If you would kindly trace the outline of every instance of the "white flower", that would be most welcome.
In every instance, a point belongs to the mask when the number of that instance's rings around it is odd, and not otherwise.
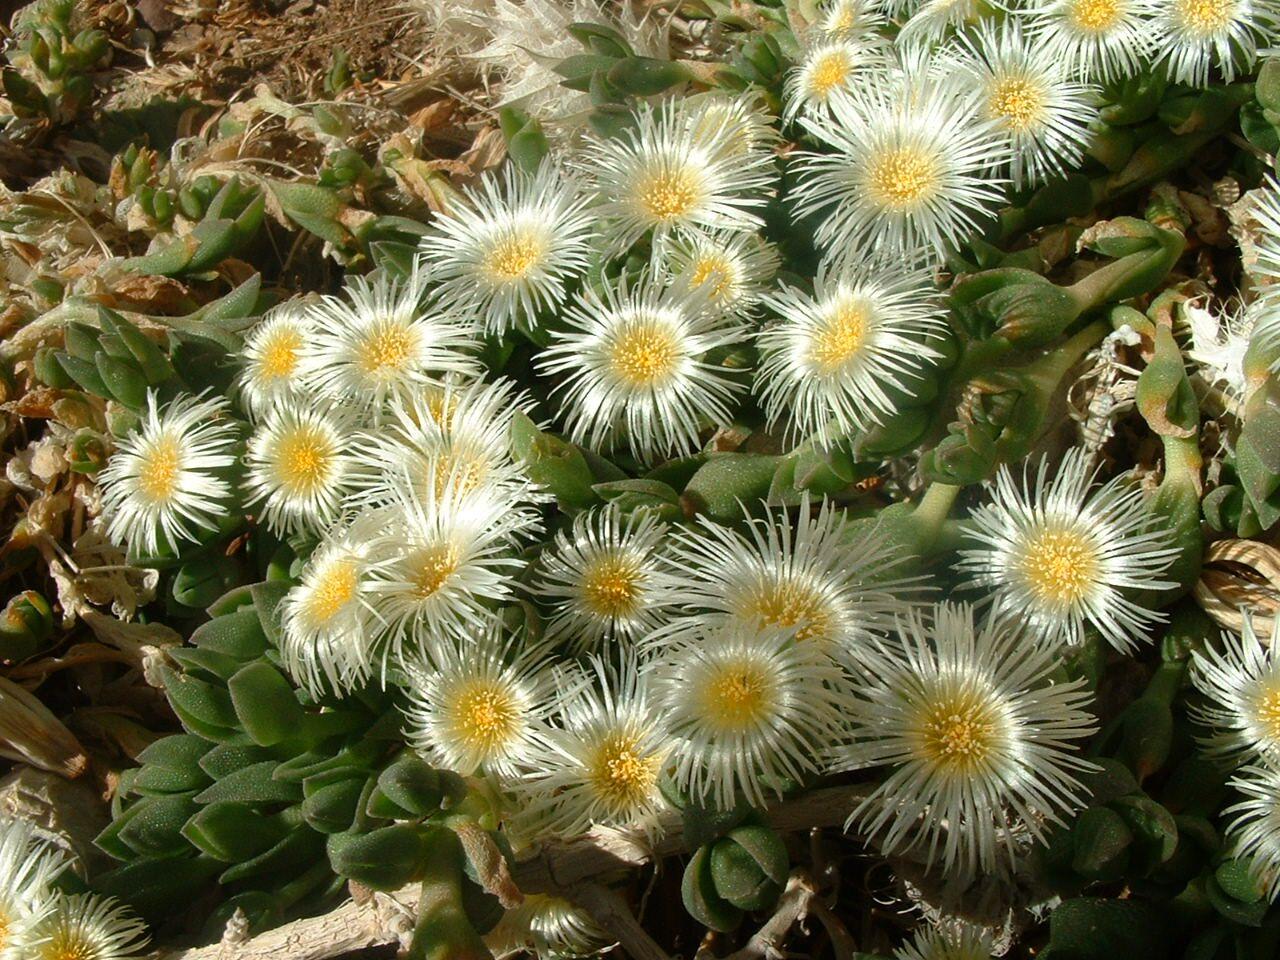
[[[754,156],[763,150],[772,150],[782,139],[776,127],[776,119],[768,112],[763,93],[753,89],[733,94],[714,89],[706,92],[684,96],[675,101],[675,108],[689,138],[696,143],[706,143],[712,139],[724,137],[727,141],[725,149],[744,157]]]
[[[429,762],[467,777],[482,771],[516,779],[533,747],[534,730],[562,692],[555,689],[539,649],[525,647],[523,636],[505,636],[495,621],[486,625],[453,637],[438,637],[426,647],[426,661],[419,665],[409,661],[405,736],[410,745]]]
[[[668,100],[657,106],[644,104],[635,111],[635,126],[616,138],[589,138],[580,165],[598,197],[594,213],[604,221],[603,231],[610,247],[624,250],[650,230],[657,236],[696,229],[754,231],[762,222],[757,212],[771,193],[775,174],[773,154],[760,146],[744,146],[740,133],[731,125],[702,121],[690,107]],[[699,109],[720,111],[709,100]]]
[[[550,642],[567,642],[573,653],[592,650],[613,640],[632,641],[654,630],[663,620],[672,605],[677,585],[661,566],[661,549],[668,528],[648,511],[640,510],[625,518],[613,504],[597,510],[584,511],[574,518],[571,533],[557,532],[553,547],[541,555],[542,576],[534,590],[535,596],[553,605],[555,612],[546,625],[545,638]]]
[[[113,899],[88,893],[71,895],[59,895],[48,913],[25,933],[22,956],[26,960],[122,960],[140,956],[148,940],[145,924],[123,905]]]
[[[959,56],[951,67],[971,90],[984,116],[996,121],[1010,141],[1012,152],[1012,178],[1015,189],[1036,185],[1076,166],[1091,141],[1090,125],[1098,119],[1095,89],[1072,78],[1065,62],[1047,54],[1044,47],[1023,35],[1019,21],[1004,21],[998,26],[986,20],[976,35],[962,34],[959,39]]]
[[[854,535],[843,512],[825,500],[815,515],[805,498],[794,521],[786,509],[771,510],[764,518],[746,520],[748,535],[705,519],[698,527],[676,533],[670,555],[681,584],[685,612],[650,640],[656,645],[673,636],[681,639],[702,633],[709,626],[722,623],[746,627],[792,629],[799,644],[813,644],[832,655],[855,654],[894,619],[913,584],[894,578],[894,569],[905,557],[873,528]]]
[[[732,624],[687,637],[663,648],[653,683],[667,730],[673,740],[674,782],[696,800],[710,800],[719,810],[732,810],[740,796],[755,807],[763,806],[770,791],[778,795],[820,769],[819,759],[841,728],[845,706],[844,673],[819,645],[796,641],[794,630]]]
[[[831,0],[820,9],[816,27],[821,33],[835,38],[850,39],[860,38],[874,42],[879,36],[879,30],[887,24],[882,4],[874,0]]]
[[[52,907],[49,886],[68,865],[68,859],[58,847],[38,834],[32,824],[24,820],[0,818],[0,960],[25,960],[23,949],[28,931],[42,920]]]
[[[246,334],[241,352],[244,366],[237,380],[238,394],[253,417],[263,415],[281,401],[299,398],[304,395],[302,380],[303,356],[312,337],[312,325],[308,317],[306,301],[295,299],[283,303],[273,308]]]
[[[1251,72],[1257,60],[1259,44],[1273,44],[1280,21],[1280,4],[1273,0],[1168,0],[1159,5],[1155,23],[1156,31],[1155,50],[1160,53],[1159,59],[1175,82],[1203,87],[1208,85],[1212,68],[1216,67],[1223,80],[1230,82],[1239,74]]]
[[[914,45],[927,49],[932,48],[953,31],[961,35],[976,23],[984,22],[982,18],[992,8],[983,0],[922,0],[899,32],[897,43]]]
[[[918,610],[899,621],[900,647],[881,646],[866,668],[866,681],[849,707],[852,744],[836,748],[836,767],[853,770],[888,765],[890,772],[850,817],[889,854],[907,848],[918,849],[943,870],[988,871],[1012,861],[1017,847],[1008,817],[1042,842],[1046,825],[1082,807],[1086,792],[1074,775],[1092,767],[1073,753],[1072,743],[1094,732],[1093,718],[1081,708],[1090,700],[1082,679],[1068,684],[1049,681],[1059,659],[1050,648],[1032,643],[1013,624],[995,622],[977,630],[971,607],[939,604],[929,620]]]
[[[435,294],[443,308],[460,315],[478,317],[486,332],[500,333],[519,323],[534,324],[540,311],[552,309],[564,300],[566,283],[587,270],[594,232],[594,219],[585,210],[586,200],[562,169],[551,163],[544,163],[534,175],[522,174],[508,163],[502,176],[486,173],[478,187],[465,189],[465,200],[437,216],[422,243],[423,257],[432,266],[432,276],[440,282]]]
[[[1045,56],[1063,63],[1070,71],[1099,82],[1122,80],[1137,73],[1149,59],[1154,49],[1155,32],[1152,20],[1157,8],[1155,0],[1036,0],[1025,12],[1031,40],[1042,48]]]
[[[939,926],[918,928],[911,943],[900,947],[893,955],[893,960],[991,960],[995,953],[995,947],[991,934],[985,929],[964,922],[951,922]]]
[[[840,94],[853,92],[859,85],[877,82],[886,62],[885,43],[874,33],[851,35],[843,33],[823,36],[806,45],[800,60],[788,73],[784,88],[785,111],[784,116],[787,120],[825,110]]]
[[[968,548],[961,550],[958,569],[972,575],[966,585],[991,589],[995,613],[1009,613],[1025,622],[1032,636],[1054,643],[1083,643],[1086,625],[1095,628],[1116,650],[1131,651],[1163,617],[1130,597],[1129,592],[1163,590],[1174,585],[1162,578],[1178,554],[1167,524],[1152,513],[1141,490],[1122,475],[1094,489],[1096,473],[1085,450],[1070,450],[1056,471],[1042,458],[1033,483],[1025,469],[1021,486],[1008,466],[1001,468],[991,489],[992,502],[974,509],[965,530]]]
[[[643,278],[632,287],[625,275],[615,285],[606,285],[602,295],[592,288],[585,289],[562,319],[566,328],[552,332],[552,342],[539,359],[539,373],[562,378],[556,389],[565,426],[572,439],[595,449],[622,441],[642,460],[689,453],[697,448],[699,430],[731,421],[729,402],[745,385],[730,378],[731,370],[706,360],[708,351],[740,341],[744,335],[742,324],[708,309],[706,294],[675,285],[662,287]]]
[[[379,521],[380,530],[369,546],[370,554],[383,561],[370,575],[368,591],[377,617],[385,627],[384,658],[399,662],[418,653],[447,634],[483,627],[490,615],[489,606],[503,601],[512,595],[512,573],[522,565],[511,553],[512,540],[537,528],[538,515],[511,505],[504,488],[483,486],[462,492],[457,476],[450,478],[441,497],[429,489],[425,498],[417,495],[407,477],[399,483],[388,506],[371,515]]]
[[[290,399],[283,401],[266,413],[250,437],[245,458],[250,508],[261,502],[262,515],[270,529],[279,534],[318,533],[328,528],[337,518],[341,503],[351,484],[354,421],[347,411]]]
[[[1181,305],[1180,315],[1186,322],[1190,337],[1190,347],[1186,352],[1187,357],[1197,365],[1200,376],[1209,386],[1219,388],[1231,404],[1237,404],[1244,400],[1247,387],[1244,365],[1244,358],[1250,344],[1252,334],[1259,318],[1265,315],[1265,306],[1256,301],[1235,314],[1216,314],[1210,310],[1190,302]]]
[[[904,75],[865,85],[832,100],[829,113],[801,118],[803,126],[832,152],[801,155],[795,207],[798,216],[823,215],[814,235],[838,262],[857,263],[873,258],[909,260],[927,255],[942,255],[948,245],[960,241],[985,220],[1004,199],[1004,181],[991,173],[1009,158],[1009,145],[995,121],[975,116],[969,97],[953,81],[940,79],[926,84]]]
[[[513,500],[529,501],[537,499],[521,466],[513,460],[510,450],[512,418],[532,407],[532,400],[507,379],[494,382],[451,383],[427,387],[390,404],[377,430],[368,433],[356,443],[355,483],[358,491],[352,498],[355,503],[385,504],[396,496],[397,488],[407,476],[418,497],[445,497],[449,483],[462,495],[483,488],[505,488]]]
[[[532,947],[539,960],[584,960],[601,954],[615,942],[591,917],[586,911],[557,896],[536,893],[525,895],[522,903],[505,912],[495,928],[485,939],[494,955],[504,957]]]
[[[1240,768],[1229,785],[1244,795],[1245,799],[1225,809],[1223,815],[1232,818],[1226,830],[1226,839],[1237,857],[1248,858],[1251,874],[1273,903],[1280,898],[1280,770],[1270,762]]]
[[[427,270],[418,264],[405,282],[380,272],[373,281],[357,276],[348,283],[344,297],[328,296],[308,307],[308,315],[314,325],[311,342],[304,356],[304,380],[308,387],[322,397],[356,406],[377,416],[387,400],[407,396],[451,374],[475,374],[480,366],[467,351],[474,345],[473,326],[456,318],[432,311],[426,302]]]
[[[1244,221],[1254,221],[1241,233],[1241,255],[1244,268],[1258,297],[1269,311],[1280,305],[1280,185],[1273,176],[1268,176],[1260,187],[1247,193],[1241,202]]]
[[[1191,681],[1206,700],[1188,706],[1188,713],[1193,719],[1209,728],[1209,734],[1199,740],[1207,754],[1235,764],[1261,756],[1280,757],[1280,661],[1260,642],[1250,618],[1246,616],[1240,636],[1223,633],[1221,647],[1207,645],[1193,653],[1189,673]]]
[[[670,751],[670,743],[660,728],[660,715],[634,658],[626,655],[617,671],[597,659],[591,660],[593,679],[564,698],[555,724],[541,732],[539,748],[529,757],[530,774],[522,786],[526,796],[523,818],[554,834],[575,837],[596,824],[653,830],[667,805],[658,788],[658,779]]]
[[[282,604],[282,637],[279,650],[286,668],[295,681],[317,697],[329,690],[341,695],[369,678],[371,663],[371,613],[368,576],[375,567],[368,548],[371,523],[360,517],[354,524],[333,530],[309,558],[298,583],[288,592]]]
[[[235,509],[232,483],[223,475],[236,463],[237,422],[228,416],[229,404],[225,398],[182,396],[160,408],[155,392],[148,391],[147,407],[136,430],[121,440],[98,477],[110,539],[136,554],[153,555],[165,548],[176,550],[181,542],[198,540],[200,530],[216,530],[218,520]]]
[[[761,358],[756,377],[756,392],[767,413],[770,425],[785,420],[789,437],[802,438],[815,433],[822,444],[881,423],[896,411],[900,394],[912,395],[927,363],[939,356],[926,342],[946,330],[944,310],[929,272],[888,263],[874,268],[849,268],[834,274],[820,267],[812,295],[786,285],[762,298],[764,305],[780,317],[756,336]]]
[[[769,287],[778,268],[779,258],[774,248],[755,234],[727,232],[699,233],[673,238],[659,245],[655,252],[661,269],[672,274],[676,282],[691,289],[704,288],[709,294],[710,306],[723,313],[742,316],[751,313]]]

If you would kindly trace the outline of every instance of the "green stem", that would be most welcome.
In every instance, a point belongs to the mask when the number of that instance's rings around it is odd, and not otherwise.
[[[1109,331],[1109,324],[1102,320],[1097,320],[1084,327],[1056,349],[1048,353],[1025,368],[1027,376],[1048,395],[1055,390],[1062,379],[1080,360],[1088,351],[1102,341]]]
[[[913,518],[924,528],[921,532],[936,533],[947,519],[961,487],[933,481],[929,486],[921,500],[913,511]]]
[[[404,960],[491,960],[492,955],[475,930],[465,911],[462,896],[464,857],[461,842],[453,832],[442,826],[428,829],[424,837],[424,865],[418,918],[410,946],[404,955]]]

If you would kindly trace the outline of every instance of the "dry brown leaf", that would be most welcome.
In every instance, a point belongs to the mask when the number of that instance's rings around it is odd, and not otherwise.
[[[1241,632],[1246,614],[1251,617],[1256,634],[1264,645],[1271,644],[1276,618],[1280,613],[1280,549],[1256,541],[1239,539],[1227,539],[1212,543],[1206,552],[1204,570],[1193,590],[1193,598],[1220,627],[1236,633]]]

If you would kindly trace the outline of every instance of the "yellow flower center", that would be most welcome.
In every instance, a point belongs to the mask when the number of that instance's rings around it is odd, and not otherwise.
[[[824,324],[815,331],[809,353],[810,359],[823,373],[828,374],[838,371],[859,354],[865,345],[869,316],[864,303],[845,301],[837,304],[829,314]]]
[[[987,102],[990,114],[1003,121],[1007,127],[1016,132],[1022,132],[1037,124],[1044,115],[1045,99],[1044,92],[1040,85],[1024,77],[1009,76],[998,80],[993,85]]]
[[[458,568],[460,558],[457,549],[449,544],[441,544],[421,550],[415,559],[416,567],[414,578],[415,593],[421,599],[428,598],[437,592]]]
[[[366,336],[360,346],[360,366],[364,372],[372,376],[383,377],[397,373],[403,369],[415,351],[417,344],[416,333],[395,319],[385,319],[378,322]]]
[[[483,261],[482,271],[498,283],[509,283],[525,278],[541,261],[545,252],[545,244],[541,238],[529,231],[511,232],[497,241]]]
[[[689,278],[691,286],[698,287],[707,282],[710,286],[710,292],[713,299],[723,302],[731,299],[736,275],[736,271],[730,260],[724,255],[717,253],[706,253],[692,263]]]
[[[810,585],[787,578],[781,578],[772,582],[760,584],[753,596],[752,614],[766,625],[784,628],[796,628],[795,637],[800,641],[815,639],[823,640],[829,638],[833,617],[830,604],[824,596]]]
[[[810,96],[823,101],[835,90],[842,87],[847,83],[852,67],[848,53],[842,49],[836,49],[821,55],[811,64],[807,79]]]
[[[84,938],[68,932],[59,932],[38,947],[37,960],[95,960],[99,953],[92,944]]]
[[[1233,0],[1179,0],[1175,0],[1175,13],[1181,24],[1193,33],[1203,35],[1212,35],[1224,30],[1230,25],[1235,15],[1238,4]]]
[[[148,499],[154,502],[163,502],[168,500],[176,493],[177,483],[180,471],[180,454],[178,442],[173,437],[161,437],[142,458],[138,470],[138,486],[141,493]]]
[[[489,472],[488,462],[480,456],[454,449],[431,459],[430,478],[436,498],[441,498],[451,489],[461,494],[469,493],[480,487]]]
[[[755,726],[768,711],[773,684],[764,669],[756,663],[736,663],[723,666],[719,674],[710,680],[704,692],[704,708],[707,720],[722,730],[742,732]]]
[[[303,427],[291,435],[281,438],[277,452],[278,472],[281,484],[289,493],[298,494],[312,492],[325,484],[332,468],[335,453],[331,439],[324,431],[310,427]]]
[[[827,19],[825,28],[828,33],[835,35],[841,35],[851,32],[858,24],[858,9],[857,4],[850,2],[841,2],[832,10]]]
[[[303,338],[295,328],[281,328],[272,334],[261,347],[258,371],[259,379],[289,379],[296,370]]]
[[[640,205],[654,220],[665,224],[684,218],[695,208],[702,196],[696,173],[687,167],[652,173],[640,186],[637,192]]]
[[[519,730],[522,712],[517,699],[510,690],[493,680],[473,680],[465,683],[457,692],[451,709],[450,725],[454,738],[471,749],[492,755],[501,752],[515,737]]]
[[[628,811],[640,805],[651,796],[655,787],[661,762],[658,756],[644,754],[640,737],[629,733],[618,733],[601,740],[587,766],[587,780],[595,795],[613,811]]]
[[[926,712],[923,721],[920,748],[924,759],[948,771],[970,774],[989,756],[995,744],[998,717],[995,709],[979,692],[965,691],[944,698],[930,707]]]
[[[327,569],[322,570],[312,585],[307,602],[307,611],[312,621],[319,625],[326,624],[345,608],[355,595],[357,586],[357,572],[355,564],[347,559],[331,562]]]
[[[1039,600],[1060,604],[1078,602],[1085,596],[1097,573],[1098,561],[1097,549],[1091,539],[1072,529],[1052,529],[1040,532],[1031,538],[1024,548],[1020,564],[1021,572],[1032,592]]]
[[[1120,18],[1122,10],[1120,0],[1076,0],[1071,9],[1070,16],[1075,26],[1087,32],[1102,33],[1114,26]]]
[[[1268,691],[1260,697],[1257,703],[1257,723],[1265,728],[1268,736],[1275,740],[1280,741],[1280,688],[1275,688]]]
[[[612,372],[631,387],[654,387],[674,373],[681,357],[680,345],[673,331],[667,325],[642,319],[629,323],[619,332],[611,346],[609,359]]]
[[[929,199],[936,191],[940,178],[940,165],[936,157],[912,147],[903,147],[885,151],[870,162],[868,173],[868,186],[872,199],[881,206],[894,211],[903,211]]]
[[[600,557],[584,572],[582,583],[582,599],[584,604],[592,613],[602,617],[614,617],[627,616],[634,612],[641,595],[642,572],[634,558],[623,554],[613,554]]]

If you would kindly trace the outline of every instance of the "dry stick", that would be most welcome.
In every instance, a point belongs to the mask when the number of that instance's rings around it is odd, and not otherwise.
[[[157,953],[154,960],[330,960],[361,949],[399,942],[410,932],[417,905],[418,888],[413,884],[390,895],[377,894],[370,903],[347,902],[325,915],[297,920],[249,939],[228,939],[219,944]],[[524,893],[546,892],[562,894],[577,887],[579,895],[591,880],[634,869],[654,860],[686,851],[680,819],[663,821],[664,832],[651,843],[641,833],[595,828],[583,837],[549,844],[535,858],[510,864],[510,877]],[[851,811],[872,789],[865,784],[821,789],[776,805],[766,812],[771,825],[782,832],[841,826]],[[666,957],[658,947],[658,954],[639,955],[636,960],[658,960]]]

